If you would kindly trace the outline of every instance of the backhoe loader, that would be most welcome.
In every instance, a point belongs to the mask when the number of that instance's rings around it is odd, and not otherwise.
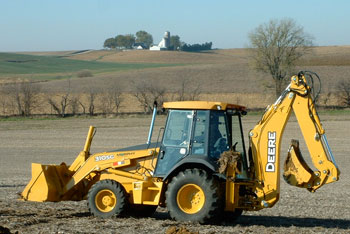
[[[324,185],[338,180],[340,172],[337,166],[315,108],[313,87],[311,79],[317,74],[310,72],[301,72],[291,78],[290,83],[275,103],[267,107],[261,119],[249,133],[249,149],[246,153],[241,117],[247,114],[245,106],[219,102],[193,101],[167,102],[162,105],[167,112],[166,126],[159,130],[157,142],[151,143],[157,108],[155,104],[148,137],[147,144],[105,152],[90,154],[90,146],[96,128],[91,126],[87,136],[85,146],[72,164],[50,165],[32,164],[32,178],[21,194],[23,200],[42,202],[47,201],[55,202],[69,200],[80,200],[87,199],[88,207],[92,215],[104,218],[135,213],[139,215],[151,215],[158,206],[166,207],[171,217],[179,221],[192,221],[202,223],[214,220],[222,214],[230,214],[232,218],[236,218],[244,211],[255,211],[265,208],[271,208],[278,201],[280,192],[280,155],[281,139],[288,119],[293,110],[299,124],[311,157],[315,170],[313,170],[307,165],[300,152],[298,141],[293,139],[284,166],[284,179],[290,184],[314,192]]]

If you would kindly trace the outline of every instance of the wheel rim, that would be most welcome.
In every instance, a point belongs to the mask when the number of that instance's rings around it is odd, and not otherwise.
[[[196,213],[201,210],[204,205],[205,201],[205,195],[203,191],[198,185],[194,184],[187,184],[183,186],[182,186],[178,192],[177,195],[177,203],[180,209],[184,212],[188,214],[192,214]]]
[[[109,212],[114,209],[115,205],[116,207],[117,199],[115,195],[111,190],[105,189],[98,192],[95,197],[95,202],[97,209],[101,211],[102,212]]]

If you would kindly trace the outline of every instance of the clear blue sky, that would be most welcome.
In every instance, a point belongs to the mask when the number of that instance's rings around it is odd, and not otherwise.
[[[93,49],[101,49],[105,39],[120,34],[134,34],[139,30],[145,30],[153,35],[154,43],[158,43],[166,30],[170,31],[172,35],[179,35],[182,41],[189,43],[202,43],[212,41],[214,48],[242,48],[248,44],[247,34],[260,24],[267,22],[271,19],[292,18],[315,38],[314,43],[321,46],[330,45],[350,45],[350,0],[296,0],[292,1],[280,0],[230,0],[218,0],[214,1],[200,0],[153,1],[81,0],[0,0],[0,51],[47,51]]]

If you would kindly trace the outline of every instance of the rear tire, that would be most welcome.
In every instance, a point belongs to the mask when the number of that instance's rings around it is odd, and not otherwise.
[[[187,169],[173,178],[166,192],[166,203],[170,216],[174,219],[180,221],[189,221],[203,223],[214,220],[214,218],[218,217],[221,206],[220,204],[218,183],[202,169]]]
[[[119,215],[123,213],[125,209],[126,205],[126,198],[124,190],[122,186],[117,182],[113,180],[103,180],[94,184],[89,191],[87,200],[90,213],[95,216],[102,218],[108,218],[114,215]]]

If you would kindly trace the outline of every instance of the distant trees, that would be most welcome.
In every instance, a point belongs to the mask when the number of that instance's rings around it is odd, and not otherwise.
[[[174,35],[170,37],[170,46],[169,50],[180,50],[180,49],[182,45],[182,41],[181,43],[180,38],[178,35]]]
[[[149,47],[153,42],[153,38],[151,34],[141,30],[136,33],[136,38],[134,34],[118,35],[115,37],[106,39],[103,45],[104,48],[114,49],[117,48],[122,49],[120,48],[131,49],[133,45],[137,42],[143,43],[147,46]]]
[[[336,86],[336,92],[339,102],[339,104],[346,107],[350,107],[350,80],[342,80],[338,82]]]
[[[103,47],[106,48],[115,49],[117,47],[116,40],[115,38],[109,38],[105,40]]]
[[[148,49],[153,43],[153,39],[152,35],[146,32],[146,31],[141,30],[137,32],[136,33],[136,43],[143,43]]]
[[[191,80],[187,78],[183,78],[179,80],[180,82],[180,87],[177,91],[178,98],[177,96],[176,100],[179,101],[190,101],[199,100],[200,95],[202,91],[201,88],[201,84],[195,81],[196,80]]]
[[[116,39],[116,47],[121,48],[131,49],[133,45],[135,42],[135,36],[132,34],[129,34],[125,35],[120,35],[116,36],[115,41]]]
[[[149,113],[153,111],[153,102],[157,102],[159,106],[162,106],[164,101],[165,101],[165,94],[167,93],[167,89],[166,87],[161,85],[161,84],[152,83],[148,83],[144,82],[137,85],[136,86],[136,90],[133,95],[138,101],[143,109],[144,113]]]
[[[261,25],[254,29],[249,35],[251,52],[252,52],[252,58],[256,70],[265,72],[270,74],[275,82],[275,91],[277,97],[282,93],[282,86],[286,76],[294,69],[297,61],[309,50],[312,45],[312,38],[304,32],[303,27],[297,25],[293,19],[284,19],[282,20],[271,20],[267,23]]]
[[[119,48],[124,48],[128,49],[132,48],[133,44],[134,44],[136,39],[134,35],[132,34],[128,34],[126,35],[118,35],[114,38],[109,38],[105,40],[103,47],[106,48],[112,49]]]
[[[54,97],[51,93],[47,93],[47,102],[56,113],[57,115],[61,117],[65,117],[67,109],[71,101],[70,97],[71,95],[71,85],[70,80],[67,80],[67,86],[62,90],[64,90],[62,93],[54,95]]]
[[[122,93],[122,89],[120,86],[116,85],[112,85],[104,90],[103,91],[100,96],[101,109],[103,114],[107,114],[118,113],[122,102],[123,100]]]
[[[133,34],[119,35],[115,36],[117,37],[107,38],[104,42],[103,47],[110,49],[131,49],[135,43],[142,43],[148,49],[153,43],[153,36],[149,33],[143,30],[139,30],[136,34],[136,38]],[[195,43],[197,44],[189,44],[185,43],[180,40],[180,36],[176,35],[172,35],[170,38],[170,45],[168,50],[179,50],[191,52],[197,52],[205,50],[212,50],[212,42],[208,42],[201,44]]]
[[[8,85],[4,89],[4,93],[7,94],[10,98],[10,102],[9,104],[13,106],[17,111],[16,111],[18,115],[23,116],[29,116],[31,115],[33,110],[39,107],[39,98],[41,87],[39,84],[31,82],[27,82],[23,81],[23,82],[16,83]]]
[[[182,51],[195,52],[203,51],[204,50],[211,50],[212,48],[212,42],[205,42],[207,43],[199,44],[188,44],[184,43],[181,48]]]

